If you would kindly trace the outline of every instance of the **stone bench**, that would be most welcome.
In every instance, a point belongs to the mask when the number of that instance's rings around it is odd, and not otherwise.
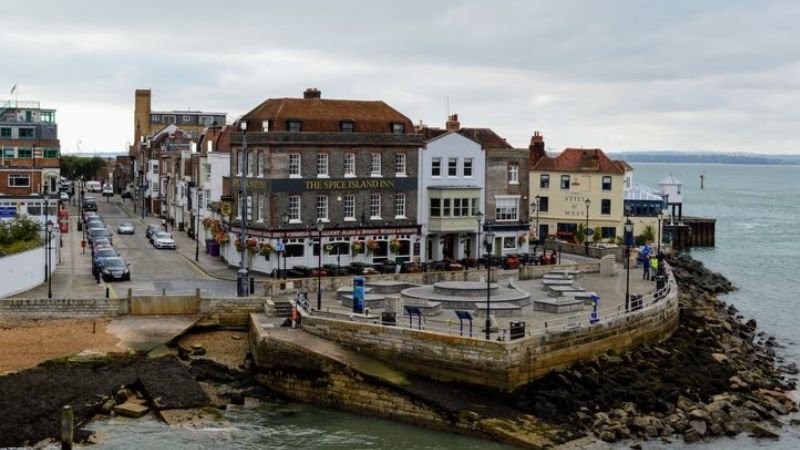
[[[572,280],[570,279],[545,279],[541,281],[544,286],[571,286],[572,284]]]
[[[574,269],[558,269],[549,271],[544,275],[559,275],[565,277],[573,277],[577,278],[581,276],[583,271]]]
[[[572,297],[575,295],[582,294],[586,292],[585,290],[579,287],[571,286],[560,286],[545,286],[548,292],[551,297],[555,297],[568,296]]]
[[[594,295],[598,295],[594,292],[590,291],[583,291],[585,292],[576,293],[573,297],[577,300],[583,302],[584,305],[588,305],[591,306],[592,304],[592,296]]]
[[[522,307],[513,303],[501,302],[495,303],[491,301],[490,308],[490,313],[496,317],[514,317],[522,315]],[[475,317],[486,317],[487,303],[475,303]]]
[[[352,298],[353,291],[353,287],[341,287],[336,290],[337,296],[337,298],[341,299],[345,296],[348,295]],[[371,293],[372,289],[368,287],[364,287],[364,294],[366,295],[370,293]]]
[[[578,299],[563,297],[555,298],[538,299],[533,301],[533,307],[534,311],[540,311],[557,314],[567,312],[580,311],[583,309],[584,305],[583,301]]]
[[[375,293],[399,293],[403,290],[409,288],[419,286],[415,284],[399,281],[375,281],[373,282],[369,282],[365,285],[369,288]]]
[[[428,317],[435,316],[441,313],[442,309],[442,302],[431,302],[416,304],[409,304],[407,303],[403,306],[411,306],[419,309],[424,317]],[[403,312],[405,316],[408,316],[407,312]]]
[[[560,273],[547,273],[543,275],[542,279],[547,280],[573,280],[573,276]]]
[[[384,307],[385,296],[365,294],[364,297],[364,308],[376,309]],[[346,294],[339,297],[341,301],[342,306],[347,308],[352,309],[353,305],[353,294]]]

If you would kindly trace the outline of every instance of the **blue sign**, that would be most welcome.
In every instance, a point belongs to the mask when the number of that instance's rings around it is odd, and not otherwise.
[[[353,280],[353,312],[355,313],[362,314],[364,309],[364,293],[365,281],[364,277],[355,277]]]
[[[276,252],[281,252],[285,251],[285,247],[283,243],[281,242],[280,242],[276,244],[275,249]]]
[[[17,213],[17,208],[14,206],[0,206],[0,219],[10,219],[15,217]]]

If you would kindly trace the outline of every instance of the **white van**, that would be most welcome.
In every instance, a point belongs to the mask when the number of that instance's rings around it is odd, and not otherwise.
[[[86,190],[89,192],[97,193],[102,192],[102,187],[100,182],[96,181],[87,181],[85,184]]]

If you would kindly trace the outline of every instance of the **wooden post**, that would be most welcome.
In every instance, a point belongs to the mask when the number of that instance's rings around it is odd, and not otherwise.
[[[73,440],[73,411],[70,405],[65,405],[62,409],[62,417],[61,438],[62,444],[61,446],[62,450],[72,450]]]

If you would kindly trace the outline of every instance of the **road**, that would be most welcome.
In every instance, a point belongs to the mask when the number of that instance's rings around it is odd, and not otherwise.
[[[111,297],[127,295],[127,290],[132,288],[134,295],[161,294],[165,289],[167,294],[193,293],[199,287],[205,296],[225,296],[236,295],[234,282],[216,279],[206,273],[177,250],[160,250],[153,247],[144,235],[146,223],[161,223],[158,219],[149,217],[143,221],[140,217],[132,217],[121,205],[119,196],[109,199],[97,198],[98,213],[112,232],[114,245],[124,260],[130,264],[131,281],[101,282],[99,286],[91,273],[91,258],[89,249],[81,253],[81,233],[77,232],[78,209],[75,205],[69,207],[72,218],[69,233],[64,235],[61,261],[52,278],[53,298],[95,298],[105,295],[105,286],[109,287]],[[46,298],[48,286],[44,283],[36,288],[16,296],[16,298]],[[135,223],[135,235],[117,235],[116,226],[125,221]],[[178,246],[193,246],[193,242],[181,232],[176,231]]]

